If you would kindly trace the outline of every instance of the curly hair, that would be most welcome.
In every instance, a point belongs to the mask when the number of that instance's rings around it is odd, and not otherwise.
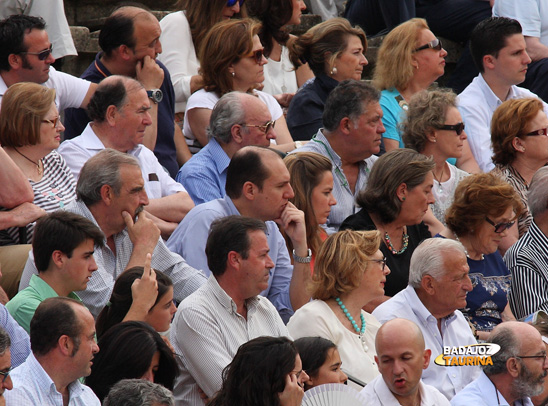
[[[459,236],[473,234],[485,220],[486,216],[499,217],[511,206],[515,214],[516,218],[520,216],[524,209],[520,199],[516,191],[511,185],[494,174],[490,173],[484,173],[471,175],[460,181],[455,191],[453,204],[446,210],[446,223],[449,229]]]
[[[534,119],[539,111],[543,111],[543,104],[538,98],[524,98],[508,100],[501,104],[494,112],[491,122],[491,143],[493,151],[493,155],[492,159],[495,164],[508,165],[512,163],[516,157],[517,153],[513,145],[513,141],[515,137],[524,138],[528,124]]]
[[[449,106],[456,108],[456,95],[450,88],[431,91],[424,90],[416,94],[410,99],[405,118],[401,124],[402,136],[405,146],[420,152],[424,150],[428,140],[427,136],[429,132],[444,125]]]
[[[369,264],[368,260],[379,250],[381,239],[379,230],[363,231],[344,230],[328,237],[321,246],[316,259],[311,287],[311,295],[313,299],[327,300],[352,291],[360,285],[363,275],[367,271]]]
[[[425,20],[421,18],[413,18],[399,25],[390,32],[384,39],[379,49],[373,77],[373,83],[378,89],[382,90],[391,88],[406,89],[414,73],[412,62],[413,51],[417,45],[421,31],[429,28]]]

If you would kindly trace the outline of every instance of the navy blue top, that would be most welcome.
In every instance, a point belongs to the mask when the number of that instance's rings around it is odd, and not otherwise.
[[[174,139],[174,116],[175,96],[169,72],[161,62],[157,60],[157,64],[164,70],[164,80],[161,87],[163,94],[163,99],[158,106],[157,133],[157,138],[154,152],[159,161],[168,171],[173,178],[175,177],[179,168],[176,158],[176,151]],[[64,133],[64,139],[71,139],[81,134],[90,120],[85,110],[81,108],[71,108],[65,110],[65,116],[64,125],[66,129]],[[104,78],[112,75],[100,60],[103,52],[99,52],[94,60],[80,77],[95,83],[99,83]]]

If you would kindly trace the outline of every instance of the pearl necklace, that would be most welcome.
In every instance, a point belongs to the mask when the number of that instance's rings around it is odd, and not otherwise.
[[[363,347],[364,351],[368,352],[368,347],[365,342],[364,333],[365,333],[366,325],[365,319],[362,312],[360,310],[361,330],[358,326],[356,322],[340,298],[336,296],[335,301],[339,306],[347,318],[351,323],[351,324],[358,335]]]

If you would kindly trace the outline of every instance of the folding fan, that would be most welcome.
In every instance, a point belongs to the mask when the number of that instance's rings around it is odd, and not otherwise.
[[[356,390],[346,385],[342,384],[331,383],[329,384],[319,385],[305,392],[302,403],[302,406],[337,406],[341,405],[348,406],[365,406],[367,405],[364,397]]]

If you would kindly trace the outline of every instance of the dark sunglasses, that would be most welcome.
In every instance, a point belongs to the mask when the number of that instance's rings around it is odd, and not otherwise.
[[[242,124],[242,126],[250,127],[254,127],[259,129],[265,134],[275,127],[276,122],[272,120],[267,122],[263,125],[262,125]]]
[[[245,0],[228,0],[227,3],[227,7],[231,7],[235,5],[237,1],[238,3],[239,1],[239,5],[242,6],[242,4],[243,4]]]
[[[485,220],[495,228],[495,233],[501,233],[506,230],[512,227],[515,223],[515,221],[507,222],[503,222],[496,224],[491,220],[487,217],[485,217]]]
[[[38,58],[38,59],[42,61],[46,59],[52,52],[53,47],[51,44],[49,48],[39,52],[20,52],[20,54],[32,55],[36,55]]]
[[[544,128],[525,134],[527,136],[547,136],[548,134],[548,128]]]
[[[442,41],[437,38],[433,40],[424,45],[417,48],[412,52],[418,52],[425,49],[433,49],[437,51],[441,51],[442,47]]]
[[[457,135],[461,135],[465,128],[465,126],[463,122],[461,122],[454,125],[443,125],[439,127],[437,129],[451,131],[455,131]]]
[[[264,54],[264,50],[262,49],[260,49],[258,50],[254,51],[250,54],[246,56],[254,59],[257,64],[261,64]]]

